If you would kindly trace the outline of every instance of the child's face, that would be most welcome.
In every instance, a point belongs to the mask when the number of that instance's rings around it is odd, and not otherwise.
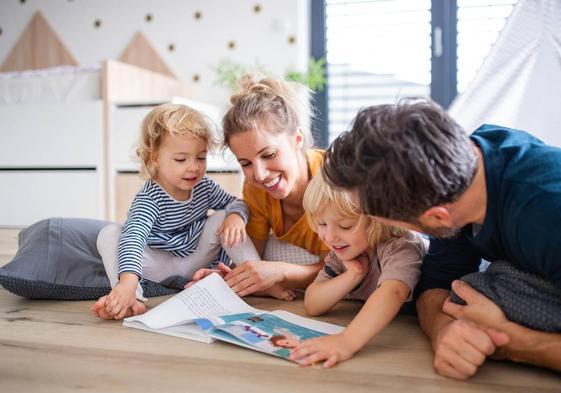
[[[258,131],[252,130],[238,133],[230,138],[229,145],[241,165],[247,182],[266,191],[275,199],[284,199],[294,190],[296,185],[302,177],[299,159],[298,155],[301,151],[298,146],[301,136],[282,133],[278,134],[267,130],[265,125],[263,130]]]
[[[287,348],[293,348],[297,346],[300,342],[299,340],[286,338],[285,339],[281,339],[276,341],[276,345],[280,347]]]
[[[316,224],[318,229],[318,234],[321,240],[342,260],[352,260],[369,249],[367,234],[368,220],[363,219],[361,223],[358,216],[350,218],[343,215],[339,212],[333,204],[329,204],[317,218]]]
[[[153,159],[156,165],[158,171],[155,179],[163,188],[169,194],[177,200],[187,200],[191,195],[191,191],[204,175],[206,171],[207,143],[204,139],[189,135],[173,135],[168,133],[163,137],[161,145]]]

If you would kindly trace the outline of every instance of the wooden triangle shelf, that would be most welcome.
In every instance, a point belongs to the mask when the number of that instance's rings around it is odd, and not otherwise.
[[[36,12],[17,42],[8,55],[0,68],[0,72],[19,71],[34,69],[39,69],[65,65],[69,65],[76,66],[78,63],[51,26],[41,12]]]

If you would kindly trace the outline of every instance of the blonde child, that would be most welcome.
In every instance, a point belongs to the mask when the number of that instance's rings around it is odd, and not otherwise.
[[[292,350],[290,358],[305,367],[323,361],[323,367],[330,367],[351,357],[389,324],[405,302],[411,299],[412,292],[419,278],[421,262],[427,247],[424,240],[419,235],[400,229],[383,225],[362,213],[349,192],[330,188],[321,173],[312,179],[304,195],[303,205],[310,224],[330,250],[324,266],[313,283],[307,288],[304,301],[306,312],[313,316],[324,314],[343,299],[356,299],[367,301],[346,329],[340,334],[307,340]]]
[[[144,298],[140,281],[145,280],[161,282],[168,278],[180,275],[190,280],[195,271],[212,263],[231,259],[237,263],[260,258],[250,240],[246,240],[245,226],[248,219],[248,211],[244,202],[228,194],[218,185],[205,175],[207,153],[215,144],[210,125],[201,113],[182,105],[164,104],[153,109],[144,120],[137,154],[141,162],[141,172],[148,180],[134,198],[124,225],[112,224],[102,229],[98,237],[97,245],[112,287],[110,294],[99,299],[92,307],[93,314],[105,319],[120,319],[126,316],[145,312]],[[207,215],[210,209],[215,210],[215,214]]]

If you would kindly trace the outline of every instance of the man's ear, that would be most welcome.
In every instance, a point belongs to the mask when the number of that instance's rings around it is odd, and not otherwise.
[[[446,207],[442,206],[435,206],[426,210],[419,218],[419,220],[423,225],[434,228],[439,227],[451,228],[454,227],[450,211]]]

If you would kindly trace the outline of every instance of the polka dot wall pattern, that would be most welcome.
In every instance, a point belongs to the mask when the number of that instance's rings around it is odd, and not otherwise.
[[[0,14],[9,15],[13,22],[7,23],[0,17],[0,36],[2,43],[0,50],[0,63],[4,59],[35,12],[41,10],[49,23],[80,64],[89,65],[107,59],[118,59],[135,34],[140,31],[172,70],[194,89],[192,98],[226,106],[229,90],[216,84],[217,75],[215,69],[221,60],[226,59],[245,65],[261,64],[275,74],[282,75],[289,69],[305,70],[308,53],[306,45],[308,25],[307,7],[301,6],[301,0],[265,0],[257,2],[253,0],[198,2],[179,0],[168,0],[156,3],[148,0],[90,1],[50,1],[13,0],[0,2]]]

